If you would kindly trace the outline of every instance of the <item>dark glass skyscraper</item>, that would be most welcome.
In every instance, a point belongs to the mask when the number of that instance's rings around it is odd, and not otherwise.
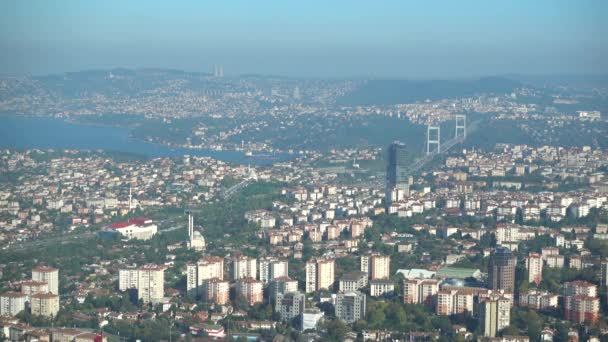
[[[490,259],[488,277],[488,284],[491,289],[496,290],[502,290],[513,293],[515,288],[515,277],[517,258],[513,255],[509,249],[502,247],[498,247],[493,252]]]
[[[406,146],[399,142],[394,142],[389,147],[388,152],[387,175],[387,189],[390,190],[396,188],[405,190],[409,189],[407,169],[407,155]]]

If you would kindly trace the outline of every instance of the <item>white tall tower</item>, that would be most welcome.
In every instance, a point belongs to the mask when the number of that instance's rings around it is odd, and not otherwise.
[[[191,213],[189,211],[188,216],[188,235],[191,242],[193,239],[194,232],[193,225],[193,217]]]
[[[193,217],[191,212],[188,212],[188,234],[189,238],[187,242],[187,247],[196,251],[200,251],[204,250],[206,246],[206,242],[202,234],[198,231],[194,231],[194,222]]]

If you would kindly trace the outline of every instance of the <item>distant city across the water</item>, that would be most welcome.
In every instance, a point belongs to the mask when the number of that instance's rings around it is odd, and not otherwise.
[[[280,154],[266,155],[262,157],[248,156],[243,151],[220,151],[204,149],[192,149],[167,146],[134,139],[130,136],[128,128],[110,127],[71,123],[59,118],[41,117],[33,117],[13,115],[0,115],[0,148],[25,149],[48,149],[59,150],[68,149],[93,151],[98,150],[131,153],[151,158],[166,157],[179,157],[184,155],[205,156],[231,163],[264,165],[291,159],[295,156],[284,153]]]

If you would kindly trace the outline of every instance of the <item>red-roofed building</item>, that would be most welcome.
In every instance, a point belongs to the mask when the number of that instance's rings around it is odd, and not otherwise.
[[[579,295],[583,295],[593,297],[597,297],[597,285],[589,282],[580,280],[573,281],[564,283],[564,295],[568,296]]]
[[[566,282],[564,286],[565,319],[578,323],[583,323],[585,322],[593,324],[599,319],[599,299],[597,296],[597,285],[585,281],[577,280],[578,281]]]
[[[592,324],[598,321],[599,317],[599,304],[600,306],[599,298],[582,295],[577,295],[573,296],[565,296],[565,319],[578,323],[587,323]]]
[[[157,225],[153,223],[151,219],[144,217],[138,217],[125,222],[116,222],[109,225],[108,228],[119,233],[125,237],[129,239],[134,239],[147,240],[153,237],[157,233],[158,229]]]

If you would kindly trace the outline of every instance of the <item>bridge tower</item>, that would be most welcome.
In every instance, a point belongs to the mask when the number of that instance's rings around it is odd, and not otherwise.
[[[456,139],[460,138],[465,139],[466,137],[466,115],[462,114],[458,114],[456,115],[455,116],[455,137]]]
[[[429,124],[428,126],[427,124],[427,149],[426,154],[429,155],[433,153],[439,153],[440,151],[440,126],[434,126]],[[433,146],[433,148],[430,147]]]

